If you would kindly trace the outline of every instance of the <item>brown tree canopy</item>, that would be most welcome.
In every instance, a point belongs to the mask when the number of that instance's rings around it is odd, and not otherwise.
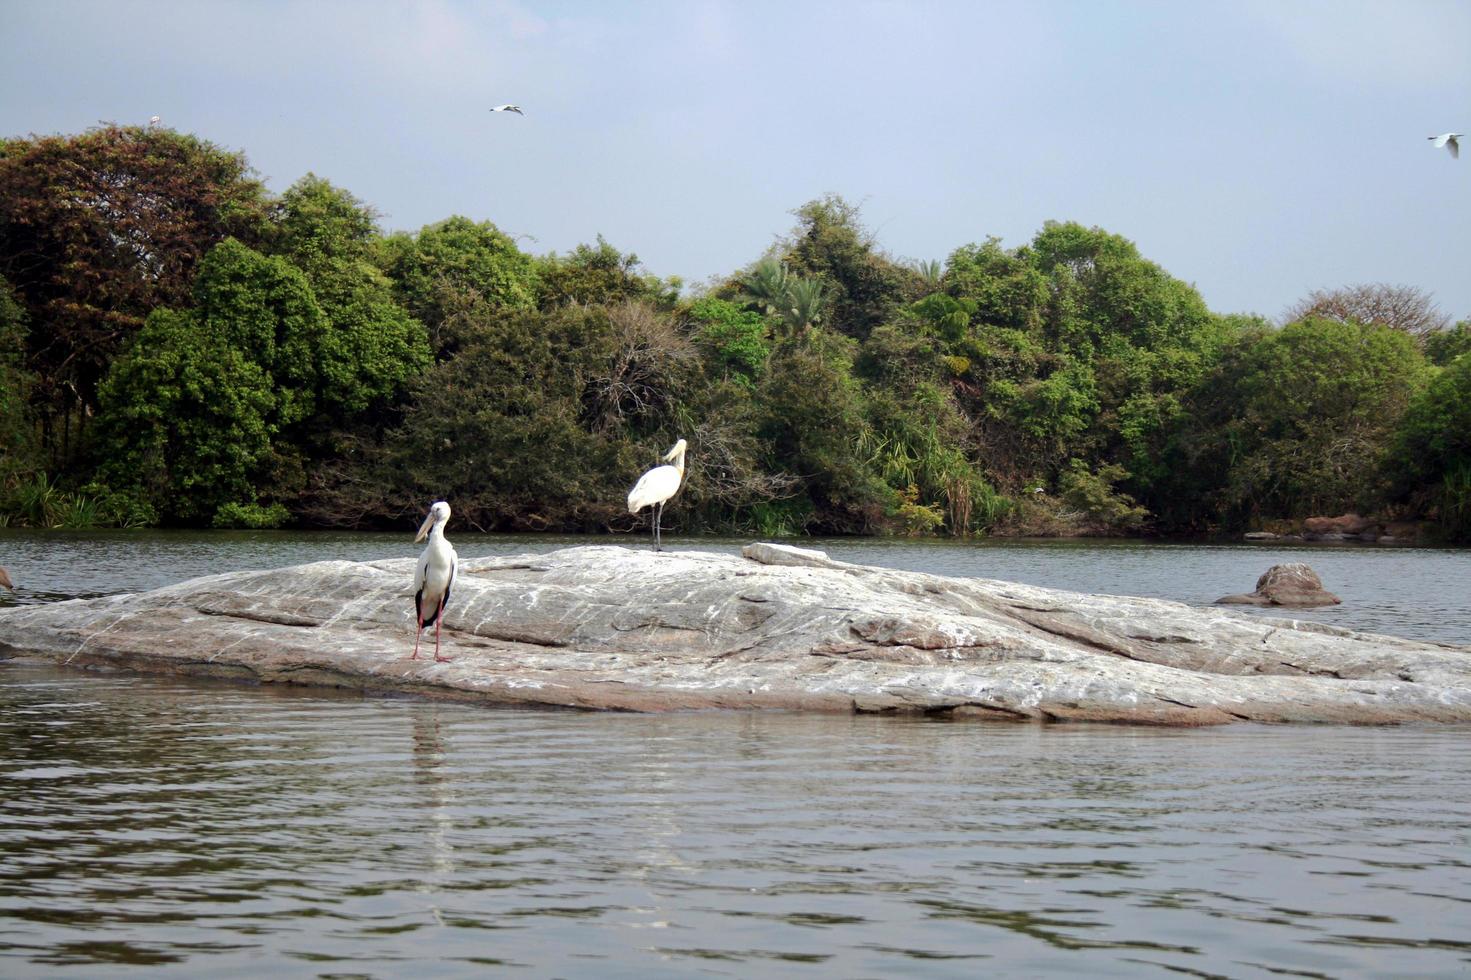
[[[1451,319],[1438,308],[1429,294],[1415,287],[1382,283],[1369,283],[1347,286],[1332,290],[1315,290],[1289,308],[1285,315],[1285,322],[1295,322],[1314,317],[1388,327],[1417,337],[1445,329]]]
[[[31,326],[28,355],[44,402],[52,410],[96,406],[96,387],[113,356],[155,307],[187,305],[196,268],[205,251],[229,235],[254,243],[265,233],[266,196],[243,156],[193,136],[159,128],[121,127],[110,123],[77,136],[42,136],[0,141],[0,275],[9,280],[29,314]]]

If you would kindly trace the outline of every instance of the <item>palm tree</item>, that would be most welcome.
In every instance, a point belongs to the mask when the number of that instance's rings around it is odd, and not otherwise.
[[[784,305],[781,311],[782,319],[792,334],[806,329],[818,322],[821,318],[825,301],[824,292],[824,284],[819,279],[791,277],[788,282]]]
[[[792,278],[786,266],[775,259],[768,257],[759,261],[750,273],[742,279],[743,297],[746,301],[761,308],[768,315],[783,311],[786,307],[787,291]]]
[[[912,267],[919,275],[927,287],[932,291],[938,290],[941,285],[943,274],[943,267],[941,262],[937,260],[918,260],[913,263]]]

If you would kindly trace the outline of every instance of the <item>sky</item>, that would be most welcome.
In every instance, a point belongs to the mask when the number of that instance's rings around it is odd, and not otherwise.
[[[955,247],[997,236],[1007,248],[1027,243],[1049,219],[1096,225],[1134,241],[1143,255],[1199,289],[1212,310],[1277,316],[1311,290],[1376,281],[1424,289],[1453,319],[1471,318],[1471,138],[1458,161],[1425,138],[1449,131],[1471,133],[1471,3],[1464,0],[1331,0],[964,2],[876,0],[650,0],[646,2],[388,0],[0,0],[0,135],[77,133],[104,122],[144,125],[150,116],[244,154],[276,193],[311,171],[377,208],[385,230],[413,230],[455,214],[493,222],[531,253],[565,252],[600,235],[660,276],[681,276],[694,289],[752,263],[795,225],[794,208],[830,192],[854,203],[880,248],[898,260],[944,260]],[[487,111],[509,101],[525,116]]]

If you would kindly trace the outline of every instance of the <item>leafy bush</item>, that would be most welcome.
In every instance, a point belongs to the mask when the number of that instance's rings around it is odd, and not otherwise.
[[[1148,512],[1128,495],[1117,490],[1116,485],[1128,478],[1127,470],[1115,464],[1106,465],[1092,472],[1084,461],[1074,459],[1059,479],[1059,491],[1064,501],[1081,514],[1082,523],[1090,533],[1099,534],[1125,533],[1136,530],[1145,522]]]
[[[252,503],[228,503],[220,506],[216,511],[211,521],[211,526],[217,528],[270,529],[278,528],[290,521],[290,514],[284,506],[278,503],[263,505]]]

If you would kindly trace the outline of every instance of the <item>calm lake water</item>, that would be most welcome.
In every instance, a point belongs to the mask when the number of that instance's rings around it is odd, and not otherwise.
[[[129,975],[455,977],[498,971],[537,977],[1135,975],[1278,976],[1471,976],[1471,727],[1354,728],[1237,726],[1199,731],[960,723],[868,717],[701,713],[649,716],[505,710],[49,668],[0,663],[0,977]],[[1418,549],[1009,542],[983,545],[808,541],[842,560],[1200,602],[1249,588],[1275,561],[1307,560],[1345,604],[1312,617],[1339,625],[1458,643],[1471,643],[1471,553]],[[4,603],[147,589],[198,574],[335,557],[376,558],[417,553],[407,534],[45,534],[0,530],[0,559],[23,589]],[[451,535],[463,557],[549,549],[590,539],[494,538]],[[677,542],[734,551],[741,542]]]

